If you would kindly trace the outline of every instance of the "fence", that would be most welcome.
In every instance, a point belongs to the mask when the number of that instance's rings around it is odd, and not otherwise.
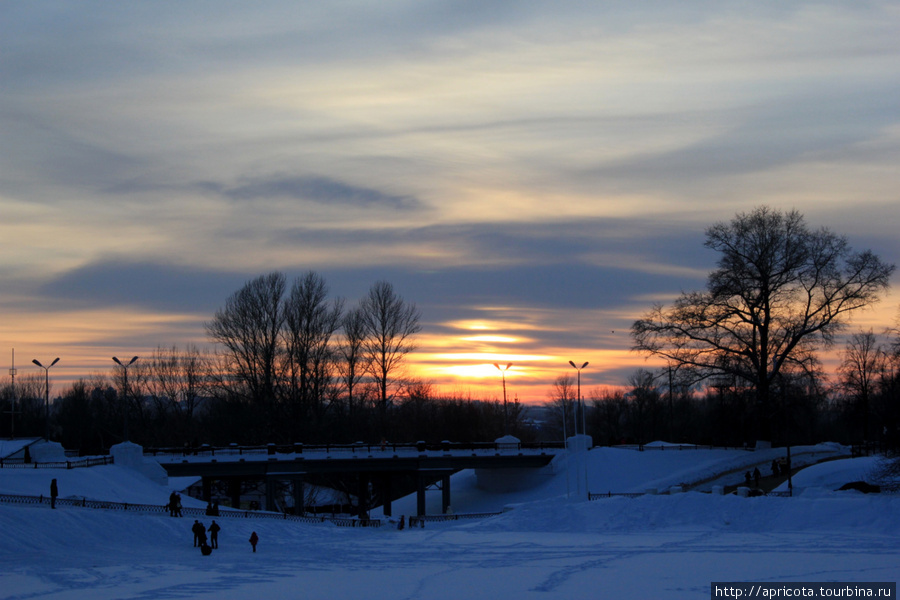
[[[734,447],[724,446],[685,444],[646,445],[642,444],[621,444],[610,447],[621,449],[631,449],[641,451],[667,451],[702,450],[738,450],[755,451],[755,448],[747,446]]]
[[[198,508],[181,508],[181,517],[206,517],[213,516],[218,518],[286,520],[296,522],[317,524],[329,522],[342,527],[380,527],[382,524],[380,519],[357,519],[347,518],[321,517],[259,511],[244,511],[225,509],[220,509],[219,514],[209,516],[206,509]],[[169,514],[169,507],[165,505],[160,505],[133,503],[124,503],[68,497],[56,497],[56,504],[60,506],[125,511],[146,514]],[[0,494],[0,503],[13,504],[51,504],[50,496],[31,496]]]
[[[94,457],[75,460],[40,462],[31,461],[27,462],[21,458],[8,458],[4,459],[0,458],[0,468],[39,469],[68,469],[92,467],[113,464],[113,456],[104,456],[102,457]]]
[[[616,497],[638,498],[647,495],[652,495],[645,492],[629,493],[619,493],[607,492],[605,493],[589,493],[588,497],[590,501],[600,500],[600,499]],[[764,491],[752,490],[760,493],[750,495],[759,495],[773,497],[792,497],[792,491],[779,492],[777,491],[762,492]],[[670,495],[668,490],[658,491],[657,495]],[[713,492],[699,492],[702,493],[710,494]]]
[[[499,512],[469,513],[431,515],[409,516],[409,527],[424,527],[425,522],[439,522],[454,521],[464,519],[482,519],[500,515],[504,512]]]

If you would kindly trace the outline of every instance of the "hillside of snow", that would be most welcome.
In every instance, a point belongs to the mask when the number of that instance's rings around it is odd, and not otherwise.
[[[748,452],[736,450],[644,451],[598,448],[566,460],[557,458],[540,486],[514,494],[492,494],[477,490],[474,473],[463,472],[451,478],[456,512],[507,507],[505,513],[485,519],[427,523],[424,529],[343,528],[328,524],[302,524],[275,520],[221,518],[220,549],[205,557],[192,545],[191,519],[69,507],[0,505],[0,600],[49,599],[328,599],[356,597],[370,599],[584,599],[709,598],[711,581],[896,581],[900,559],[900,496],[833,491],[839,482],[865,480],[878,459],[833,460],[801,471],[794,477],[796,497],[743,497],[692,492],[670,495],[606,498],[591,502],[573,497],[575,466],[586,467],[590,491],[640,491],[691,482],[708,482],[740,474],[751,465],[772,462],[768,453],[783,454],[783,450]],[[145,481],[120,466],[70,470],[0,469],[0,494],[45,494],[51,477],[59,479],[60,495],[143,503],[164,503],[171,489]],[[253,554],[247,540],[253,530],[261,537],[258,552]],[[394,515],[403,514],[414,497],[395,502]],[[810,454],[843,452],[838,447],[809,447]],[[440,502],[440,492],[429,493],[429,505]]]

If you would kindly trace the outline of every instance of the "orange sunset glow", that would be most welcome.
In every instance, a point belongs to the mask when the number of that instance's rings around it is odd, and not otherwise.
[[[500,398],[505,376],[509,395],[523,402],[544,402],[558,376],[576,374],[567,361],[591,363],[581,376],[585,393],[626,385],[633,370],[659,366],[631,350],[630,325],[657,302],[668,304],[683,291],[702,290],[718,256],[703,247],[705,228],[762,204],[802,212],[811,228],[829,227],[859,250],[870,249],[888,263],[900,262],[896,220],[900,182],[900,113],[896,101],[898,12],[887,5],[692,6],[615,9],[605,5],[499,5],[490,18],[477,9],[446,19],[398,5],[387,21],[375,4],[325,8],[231,7],[203,16],[180,4],[151,15],[126,2],[100,14],[39,3],[8,5],[0,48],[4,75],[0,122],[7,148],[0,160],[0,356],[15,357],[20,377],[41,373],[30,361],[61,359],[50,372],[56,393],[77,378],[112,372],[112,355],[147,356],[162,345],[214,350],[204,326],[235,291],[254,277],[277,270],[291,281],[309,271],[322,275],[331,297],[353,308],[375,281],[386,281],[421,313],[421,327],[403,373],[447,395]],[[900,294],[894,281],[890,293],[872,309],[858,313],[846,331],[882,331],[896,324]],[[830,371],[836,364],[840,343],[822,356]],[[41,23],[40,33],[29,34],[27,24]]]

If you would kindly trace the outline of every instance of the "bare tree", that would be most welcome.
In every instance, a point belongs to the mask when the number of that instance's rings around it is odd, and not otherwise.
[[[291,385],[288,396],[300,413],[294,417],[303,417],[310,408],[320,418],[328,395],[327,390],[333,376],[334,348],[331,342],[333,334],[340,328],[343,311],[343,299],[328,300],[328,291],[324,278],[313,272],[309,272],[295,281],[284,305],[284,331],[287,367]]]
[[[645,369],[638,369],[629,378],[630,391],[628,397],[634,425],[635,436],[638,444],[643,444],[648,442],[647,436],[655,436],[657,432],[657,418],[661,397],[660,388],[655,374]]]
[[[851,336],[844,349],[839,374],[842,387],[858,402],[862,418],[862,441],[871,441],[869,426],[870,402],[877,391],[877,387],[885,371],[887,356],[883,349],[879,346],[877,336],[871,331],[858,333]]]
[[[154,404],[157,414],[170,425],[175,424],[174,437],[180,437],[187,442],[193,435],[193,423],[200,396],[206,390],[209,365],[209,359],[192,343],[182,350],[174,346],[166,348],[158,347],[147,361],[149,368],[147,384],[147,393]]]
[[[405,302],[394,290],[391,284],[382,280],[374,284],[360,303],[366,335],[364,346],[368,361],[369,372],[379,388],[379,409],[382,434],[385,434],[387,408],[392,396],[391,389],[398,370],[405,356],[415,348],[411,337],[422,329],[419,324],[420,314],[414,304]]]
[[[355,418],[357,399],[356,390],[368,369],[368,358],[365,352],[364,344],[366,337],[366,327],[365,320],[360,308],[355,308],[348,311],[344,316],[342,325],[343,335],[338,350],[341,359],[338,363],[338,370],[347,394],[347,413],[352,425]]]
[[[284,274],[273,272],[249,281],[239,290],[227,299],[224,307],[216,311],[214,318],[205,325],[209,338],[224,348],[221,355],[223,366],[226,370],[225,381],[230,392],[257,405],[270,408],[276,399],[277,386],[281,373],[281,352],[280,339],[284,318],[281,303],[286,287]]]
[[[730,374],[748,381],[754,387],[759,411],[759,439],[771,439],[770,390],[785,364],[802,365],[812,359],[817,348],[833,343],[834,335],[845,323],[852,312],[875,303],[885,291],[894,268],[869,251],[853,252],[845,239],[825,229],[810,231],[797,211],[785,213],[763,206],[749,213],[737,215],[730,223],[718,223],[707,229],[705,246],[720,253],[717,269],[710,274],[705,292],[684,293],[670,309],[658,305],[631,326],[636,350],[696,369],[704,375]]]
[[[570,374],[557,376],[550,394],[550,412],[553,417],[552,425],[554,432],[565,439],[576,434],[577,390],[575,380]]]

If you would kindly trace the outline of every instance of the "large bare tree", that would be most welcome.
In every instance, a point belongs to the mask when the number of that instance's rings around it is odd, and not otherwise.
[[[224,307],[216,311],[214,318],[205,325],[210,338],[225,349],[220,356],[224,364],[226,382],[231,392],[255,404],[269,408],[276,399],[277,386],[281,375],[281,352],[280,338],[284,321],[282,302],[286,287],[284,274],[273,272],[249,281],[227,299]]]
[[[368,358],[365,352],[366,326],[362,310],[358,307],[349,310],[343,317],[342,327],[343,335],[338,350],[341,359],[338,363],[339,374],[347,393],[347,414],[352,428],[355,421],[357,410],[358,392],[357,387],[361,382],[368,369]]]
[[[738,215],[732,220],[715,224],[707,230],[705,246],[720,254],[717,268],[708,276],[707,291],[683,293],[670,308],[658,305],[631,326],[635,350],[695,369],[702,377],[724,374],[742,379],[754,386],[760,419],[759,439],[771,439],[771,388],[785,365],[803,367],[814,359],[816,350],[831,343],[852,312],[875,303],[887,289],[894,266],[886,263],[870,251],[853,252],[845,238],[824,229],[811,231],[798,211],[783,212],[764,206]]]
[[[391,391],[393,380],[405,356],[415,348],[411,337],[422,329],[419,324],[420,314],[415,305],[404,301],[394,290],[390,282],[378,281],[370,289],[368,295],[361,300],[360,307],[366,334],[364,346],[368,360],[369,371],[379,390],[379,409],[382,433],[385,433],[387,408],[392,396]]]
[[[343,299],[328,300],[328,289],[324,279],[315,272],[310,271],[295,281],[284,304],[284,329],[287,365],[290,384],[288,396],[295,411],[295,418],[305,418],[310,410],[319,418],[327,404],[328,388],[333,377],[335,351],[331,338],[340,327],[343,310]]]

